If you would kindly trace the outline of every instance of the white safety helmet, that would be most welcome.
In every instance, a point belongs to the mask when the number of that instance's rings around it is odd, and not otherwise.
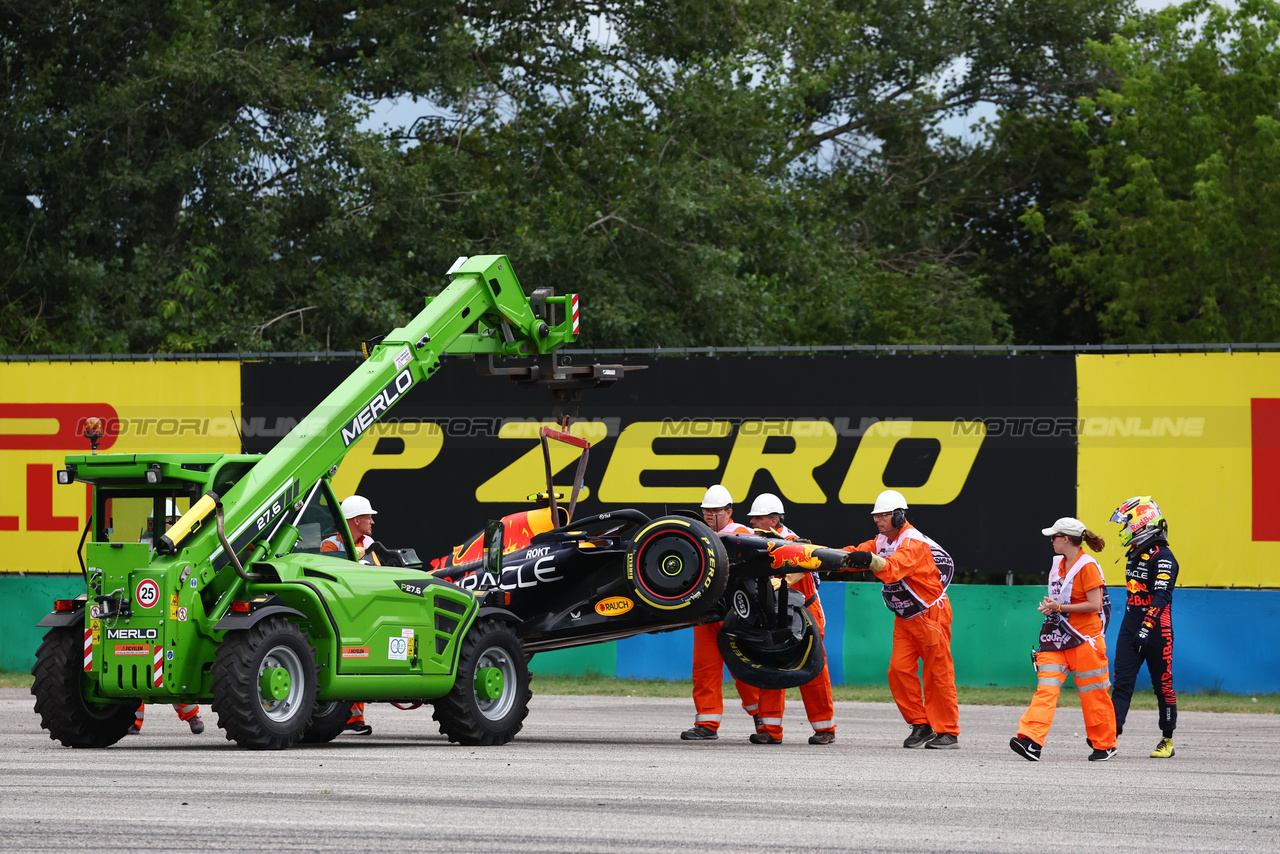
[[[730,493],[727,488],[720,484],[716,484],[708,488],[700,506],[707,509],[715,509],[730,506],[734,503]]]
[[[772,515],[783,516],[785,511],[782,503],[779,497],[771,493],[761,493],[755,499],[747,515],[750,518]]]
[[[904,510],[909,507],[904,496],[899,492],[895,490],[885,490],[878,495],[872,511],[872,515],[887,513],[897,510]]]
[[[372,507],[368,499],[358,495],[352,495],[341,502],[340,508],[345,519],[350,519],[358,516],[367,515],[375,515],[378,513]]]

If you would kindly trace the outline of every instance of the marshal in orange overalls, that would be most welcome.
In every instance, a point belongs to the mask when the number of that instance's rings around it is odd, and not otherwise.
[[[811,681],[799,688],[808,719],[815,733],[830,732],[834,734],[836,727],[834,719],[834,701],[828,665],[824,662],[823,670]],[[763,690],[759,692],[760,713],[763,732],[778,740],[782,740],[786,692],[782,690]],[[790,587],[801,593],[816,624],[821,638],[825,636],[825,618],[812,572],[790,574],[787,579]]]
[[[693,630],[694,636],[692,674],[693,687],[692,694],[695,705],[695,725],[717,732],[723,717],[723,680],[724,662],[717,644],[717,636],[722,624],[717,622],[696,626]],[[745,712],[754,717],[758,716],[760,704],[760,690],[743,682],[734,680]],[[751,535],[753,530],[745,526],[731,521],[716,533]]]
[[[960,735],[959,713],[951,646],[952,609],[945,593],[950,571],[945,582],[934,552],[952,571],[954,567],[947,553],[907,522],[891,542],[884,534],[847,550],[871,551],[886,559],[884,568],[873,574],[883,583],[886,604],[895,611],[892,653],[887,676],[892,695],[904,719],[911,725],[928,724],[936,734]]]

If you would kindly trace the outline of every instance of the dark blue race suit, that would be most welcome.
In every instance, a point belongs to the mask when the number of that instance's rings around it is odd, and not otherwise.
[[[1159,724],[1164,737],[1172,737],[1177,721],[1176,697],[1172,677],[1173,632],[1171,610],[1172,591],[1177,579],[1178,563],[1165,540],[1157,538],[1130,548],[1127,555],[1126,578],[1126,608],[1119,632],[1114,658],[1113,701],[1118,729],[1123,727],[1130,705],[1138,671],[1145,660],[1159,707]],[[1147,636],[1142,653],[1136,652],[1133,646],[1145,623]]]

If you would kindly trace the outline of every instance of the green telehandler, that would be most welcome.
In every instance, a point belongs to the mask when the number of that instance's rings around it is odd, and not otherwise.
[[[415,569],[416,555],[374,546],[369,557],[357,553],[330,482],[346,452],[410,390],[440,369],[442,354],[469,354],[489,359],[489,371],[548,386],[561,397],[621,379],[623,366],[573,366],[553,351],[577,339],[578,297],[540,288],[527,297],[505,256],[461,257],[448,272],[452,281],[419,315],[366,350],[367,360],[267,454],[96,454],[97,441],[108,426],[86,418],[83,429],[93,452],[67,456],[57,481],[92,485],[92,510],[77,553],[87,590],[75,599],[61,600],[39,624],[48,628],[33,668],[35,708],[51,738],[71,747],[106,747],[125,736],[138,704],[209,702],[228,738],[249,749],[283,749],[300,742],[329,742],[344,728],[353,701],[431,702],[441,732],[453,741],[471,745],[506,744],[521,729],[531,695],[526,654],[496,591],[468,590]],[[149,543],[112,524],[129,506],[140,506],[158,523],[186,503],[188,507],[168,530],[156,523]],[[342,552],[321,552],[321,534],[334,530]],[[503,356],[534,360],[523,367],[494,367]],[[489,561],[500,561],[501,540],[486,550]]]

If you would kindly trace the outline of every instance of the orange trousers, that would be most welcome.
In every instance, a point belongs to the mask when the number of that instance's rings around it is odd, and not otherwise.
[[[352,703],[350,716],[346,725],[361,724],[365,724],[364,716],[365,702]]]
[[[724,663],[716,642],[721,623],[717,622],[693,627],[694,637],[692,675],[693,686],[692,693],[695,706],[695,724],[717,732],[723,717],[723,695],[722,690]],[[753,717],[759,713],[761,690],[743,682],[734,680],[745,712]]]
[[[906,619],[895,617],[892,650],[887,676],[892,695],[904,719],[911,725],[928,724],[936,733],[959,735],[958,704],[955,682],[954,665],[950,649],[952,612],[949,600],[945,599],[920,615]],[[918,672],[922,661],[923,673]]]
[[[173,704],[173,708],[177,712],[179,719],[185,722],[196,716],[199,712],[199,704]],[[145,703],[140,703],[135,713],[135,726],[140,729],[144,721],[145,709]]]
[[[1109,667],[1106,651],[1105,638],[1099,637],[1095,639],[1096,649],[1087,643],[1064,651],[1040,651],[1036,655],[1038,682],[1037,689],[1029,706],[1019,722],[1018,735],[1027,737],[1038,744],[1043,745],[1051,727],[1060,691],[1068,672],[1073,673],[1081,704],[1087,735],[1096,749],[1115,748],[1117,738],[1114,708],[1109,692]]]
[[[828,666],[825,662],[819,675],[799,688],[808,719],[815,732],[835,730],[833,694]],[[780,741],[783,736],[783,719],[786,697],[786,690],[760,690],[759,695],[762,730]],[[825,636],[825,619],[819,601],[808,608],[819,629],[820,639]]]

